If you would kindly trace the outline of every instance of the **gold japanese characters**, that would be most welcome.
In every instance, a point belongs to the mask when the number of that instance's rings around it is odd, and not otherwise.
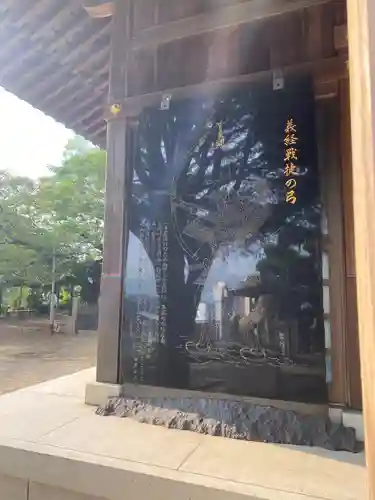
[[[293,119],[288,119],[285,128],[284,147],[285,145],[284,172],[286,178],[285,183],[286,190],[285,197],[285,201],[291,204],[295,204],[297,200],[296,195],[297,179],[294,177],[298,175],[298,168],[296,162],[298,162],[298,151],[297,147],[298,141],[296,126]]]

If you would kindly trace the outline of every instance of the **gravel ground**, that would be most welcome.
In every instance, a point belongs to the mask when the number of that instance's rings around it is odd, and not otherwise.
[[[28,321],[24,322],[6,323],[3,319],[0,323],[0,394],[12,391],[85,369],[95,365],[96,361],[97,333],[92,331],[82,331],[76,336],[61,333],[51,336],[48,330],[48,323]]]

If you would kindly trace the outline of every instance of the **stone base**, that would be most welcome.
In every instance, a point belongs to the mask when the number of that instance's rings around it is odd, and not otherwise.
[[[332,423],[338,424],[342,424],[343,422],[342,413],[343,415],[343,410],[341,407],[337,407],[333,406],[334,407],[330,407],[328,413],[330,419]]]
[[[176,399],[185,398],[219,400],[231,401],[237,403],[249,403],[260,406],[270,406],[281,409],[292,410],[300,414],[313,415],[318,415],[322,417],[328,417],[329,407],[324,404],[312,404],[290,401],[265,398],[233,395],[224,393],[182,389],[169,388],[158,386],[141,385],[128,383],[121,385],[97,382],[90,382],[86,388],[86,404],[94,406],[101,406],[105,404],[110,397],[115,397],[122,395],[131,398],[149,399],[170,398]]]
[[[341,424],[334,424],[330,419],[315,415],[304,415],[295,411],[277,408],[270,406],[262,406],[243,402],[204,398],[190,398],[186,397],[178,398],[165,397],[157,398],[139,398],[114,397],[97,410],[97,414],[105,416],[112,415],[123,417],[130,417],[142,423],[147,423],[174,429],[185,430],[216,436],[220,436],[249,441],[267,442],[285,444],[315,446],[331,450],[357,452],[362,450],[362,446],[357,442],[354,429],[345,427]]]
[[[86,385],[85,396],[85,404],[94,406],[98,406],[105,405],[109,398],[116,397],[120,396],[121,392],[121,385],[116,384],[112,384],[97,382],[91,382]]]
[[[364,423],[363,416],[362,412],[356,411],[344,410],[342,418],[343,418],[343,426],[349,426],[355,429],[358,440],[364,442],[365,435],[364,434]]]
[[[357,440],[364,443],[364,425],[363,416],[362,412],[350,410],[344,408],[336,407],[330,407],[329,410],[329,417],[332,422],[338,424],[342,424],[346,427],[350,427],[355,429],[356,433]]]

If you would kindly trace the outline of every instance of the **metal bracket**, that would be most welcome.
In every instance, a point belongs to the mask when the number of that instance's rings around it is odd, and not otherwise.
[[[162,110],[169,110],[170,108],[170,104],[172,97],[170,94],[166,94],[162,96],[162,98],[160,108]]]
[[[277,69],[273,71],[273,90],[282,90],[284,87],[285,82],[284,81],[284,76],[282,70],[278,69]]]

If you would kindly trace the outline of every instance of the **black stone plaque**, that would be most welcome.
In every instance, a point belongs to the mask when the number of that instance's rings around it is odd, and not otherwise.
[[[168,109],[146,109],[140,117],[132,156],[134,169],[130,213],[130,231],[124,291],[124,314],[122,338],[122,372],[124,381],[204,391],[318,402],[326,399],[324,329],[322,303],[321,257],[321,212],[316,150],[313,95],[310,79],[286,80],[284,90],[273,91],[270,86],[262,85],[239,89],[210,100],[171,101]]]

